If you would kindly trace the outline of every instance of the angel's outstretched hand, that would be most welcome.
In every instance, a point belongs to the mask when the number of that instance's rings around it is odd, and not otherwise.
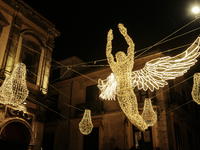
[[[112,29],[110,29],[107,36],[107,41],[109,41],[113,40],[113,33]]]
[[[124,36],[128,35],[127,34],[127,30],[124,26],[123,24],[119,23],[118,26],[120,33]]]

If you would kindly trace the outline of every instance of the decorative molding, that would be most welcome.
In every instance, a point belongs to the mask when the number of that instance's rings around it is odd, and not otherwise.
[[[14,9],[16,9],[17,8],[20,13],[27,18],[40,27],[44,30],[46,31],[50,30],[52,32],[50,32],[54,37],[58,37],[60,34],[60,32],[55,29],[55,25],[53,24],[38,13],[32,9],[31,10],[31,6],[29,9],[29,6],[25,3],[23,1],[13,0],[1,0],[4,2],[8,5]]]
[[[0,105],[0,109],[4,109],[5,107],[5,105],[1,104]]]
[[[5,113],[0,111],[0,122],[4,120],[5,116]]]
[[[47,42],[47,46],[51,48],[51,49],[55,48],[55,43],[54,45],[55,41],[49,38]]]
[[[31,125],[32,124],[33,116],[28,114],[28,113],[25,112],[21,110],[17,110],[16,108],[16,110],[12,108],[8,107],[7,106],[7,110],[6,114],[7,114],[11,117],[15,117],[13,116],[18,117],[19,117],[25,120]]]

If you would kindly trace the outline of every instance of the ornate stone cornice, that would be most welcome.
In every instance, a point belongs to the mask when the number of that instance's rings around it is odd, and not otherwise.
[[[12,108],[8,107],[7,108],[7,118],[9,114],[9,117],[18,117],[22,118],[27,121],[31,126],[32,124],[32,122],[33,116],[28,114],[28,113],[25,112],[21,110],[17,110],[16,108],[16,110]]]
[[[60,34],[60,32],[55,29],[55,25],[53,24],[41,15],[34,10],[29,6],[21,0],[1,0],[4,2],[8,5],[14,9],[18,10],[21,14],[33,22],[44,30],[47,31],[51,31],[50,34],[51,34],[55,37],[54,38],[59,36]]]

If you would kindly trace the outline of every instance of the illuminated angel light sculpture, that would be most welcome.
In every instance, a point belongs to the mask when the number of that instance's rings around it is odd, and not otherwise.
[[[191,94],[194,101],[198,104],[200,104],[200,73],[195,73],[193,77],[193,86]]]
[[[111,53],[112,49],[112,42],[113,36],[112,29],[109,30],[107,37],[106,54],[108,62],[113,73],[108,76],[106,80],[99,79],[98,86],[101,91],[101,98],[110,100],[115,99],[116,95],[122,110],[132,123],[142,131],[143,131],[148,127],[141,117],[138,113],[138,106],[135,94],[134,94],[133,90],[136,86],[139,90],[141,89],[145,90],[150,89],[152,92],[155,89],[159,89],[159,87],[163,87],[167,84],[166,80],[173,79],[186,73],[189,68],[194,65],[197,60],[195,59],[199,56],[200,40],[199,36],[192,45],[185,51],[173,57],[168,56],[154,59],[146,63],[145,67],[141,69],[136,71],[132,71],[134,64],[134,44],[132,40],[127,33],[127,29],[120,23],[118,26],[121,33],[124,37],[126,41],[129,46],[127,50],[127,55],[121,51],[116,53],[116,61],[115,63],[114,58]]]
[[[147,98],[146,98],[144,102],[144,106],[143,110],[142,115],[141,115],[144,120],[148,126],[153,126],[157,120],[157,115],[154,111],[152,105],[151,99]]]
[[[86,109],[84,113],[83,117],[79,124],[79,129],[82,134],[86,135],[90,134],[93,128],[93,126],[91,118],[91,110],[87,109]]]
[[[28,89],[27,88],[26,81],[25,76],[26,78],[26,68],[25,64],[21,63],[17,63],[10,77],[6,78],[0,89],[1,95],[1,99],[0,103],[2,102],[4,104],[9,104],[15,106],[19,105],[20,104],[25,101],[29,93]]]

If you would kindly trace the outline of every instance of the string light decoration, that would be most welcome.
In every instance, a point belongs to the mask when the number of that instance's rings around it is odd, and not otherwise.
[[[200,104],[200,73],[195,73],[193,77],[193,86],[191,94],[194,101],[198,104]]]
[[[27,88],[26,81],[25,76],[26,78],[26,68],[25,64],[21,63],[17,63],[10,77],[6,78],[0,89],[1,95],[1,101],[0,103],[14,105],[12,106],[16,106],[24,102],[26,99],[29,93],[28,89]]]
[[[82,134],[86,135],[90,134],[93,128],[93,126],[91,118],[91,110],[87,109],[86,109],[84,113],[83,117],[79,124],[79,129]]]
[[[98,83],[99,83],[98,87],[99,87],[101,91],[105,91],[101,93],[101,97],[105,99],[113,99],[117,93],[117,98],[120,106],[122,110],[130,121],[139,129],[144,132],[146,128],[147,130],[147,126],[146,124],[143,120],[138,111],[137,100],[130,81],[134,62],[134,46],[135,46],[132,40],[128,35],[127,33],[127,29],[121,24],[119,24],[118,27],[120,32],[124,37],[126,41],[129,46],[127,52],[127,57],[124,52],[120,51],[116,53],[116,61],[115,63],[114,58],[111,53],[112,49],[112,44],[113,36],[112,29],[109,30],[107,38],[106,54],[108,62],[113,73],[105,80],[103,80],[99,79]],[[116,91],[113,89],[117,89]]]
[[[98,86],[101,91],[100,97],[106,100],[110,100],[115,99],[116,95],[118,99],[121,109],[133,124],[138,121],[138,122],[142,122],[144,120],[139,120],[133,119],[133,114],[138,115],[138,106],[136,98],[133,89],[137,87],[139,90],[142,89],[145,91],[148,89],[153,92],[155,89],[159,89],[159,87],[163,87],[167,84],[166,80],[173,79],[186,73],[189,68],[194,65],[197,60],[196,58],[200,55],[199,51],[200,45],[200,38],[198,37],[190,47],[185,51],[173,57],[168,56],[159,58],[153,59],[147,62],[144,68],[140,69],[141,70],[132,71],[134,64],[134,44],[132,40],[127,33],[127,29],[121,24],[118,25],[120,32],[124,37],[129,47],[128,46],[127,52],[127,56],[124,52],[120,51],[116,53],[116,61],[114,61],[114,57],[111,53],[112,49],[112,45],[113,35],[112,29],[109,30],[107,37],[106,54],[108,62],[113,73],[112,73],[104,80],[98,79]],[[138,127],[142,132],[148,127],[145,123],[141,123]],[[142,118],[141,116],[137,118]]]
[[[0,88],[0,103],[5,105],[8,104],[9,104],[10,99],[14,98],[13,97],[12,84],[10,78],[11,77],[6,77],[1,87]]]
[[[151,99],[147,98],[146,98],[144,102],[144,106],[143,110],[142,115],[141,115],[144,120],[148,126],[153,126],[157,120],[157,115],[153,109]]]
[[[116,88],[117,84],[117,83],[114,78],[114,74],[112,72],[108,77],[107,79],[103,80],[98,80],[98,86],[97,84],[98,88],[102,91],[104,91],[106,92],[102,92],[100,95],[101,98],[111,100],[115,100],[116,94],[116,90],[112,90]]]

